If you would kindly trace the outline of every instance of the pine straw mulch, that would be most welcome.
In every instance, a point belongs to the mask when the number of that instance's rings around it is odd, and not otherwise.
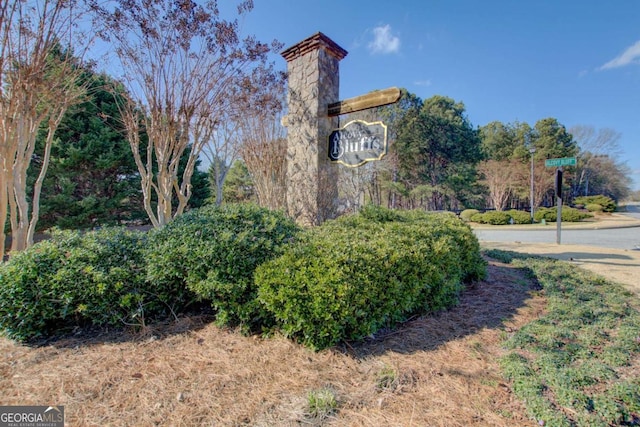
[[[206,317],[191,317],[165,325],[157,325],[136,333],[113,332],[67,337],[36,346],[24,346],[0,337],[0,405],[65,405],[66,425],[73,426],[299,426],[315,425],[340,426],[535,426],[526,416],[522,403],[517,400],[500,374],[497,360],[501,354],[500,336],[530,321],[544,311],[545,302],[522,272],[508,265],[490,261],[488,280],[476,283],[462,294],[460,305],[448,311],[412,320],[392,331],[386,331],[361,343],[353,343],[316,353],[281,337],[249,337],[213,326]],[[332,413],[313,416],[309,413],[308,393],[326,388],[336,395],[337,407]]]

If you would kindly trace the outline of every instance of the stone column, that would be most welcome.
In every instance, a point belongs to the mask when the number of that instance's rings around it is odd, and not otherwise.
[[[332,130],[339,126],[338,117],[328,117],[328,105],[339,100],[339,61],[346,56],[347,52],[322,33],[318,33],[281,52],[288,65],[288,114],[282,123],[288,128],[287,169],[287,213],[301,225],[317,225],[335,216],[338,192],[337,187],[337,165],[331,163],[328,158],[328,138]]]

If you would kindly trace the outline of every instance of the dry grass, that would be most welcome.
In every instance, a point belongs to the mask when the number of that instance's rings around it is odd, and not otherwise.
[[[507,265],[492,262],[489,267],[489,278],[466,291],[459,306],[449,311],[410,321],[401,327],[360,343],[315,353],[281,337],[267,338],[247,337],[211,326],[205,318],[190,318],[132,335],[106,333],[65,338],[36,347],[22,346],[0,337],[0,405],[53,404],[64,405],[68,426],[241,426],[293,426],[304,425],[355,426],[526,426],[535,424],[526,418],[523,405],[516,399],[500,375],[497,360],[502,353],[499,342],[502,330],[519,327],[544,311],[544,299],[530,290],[536,288],[520,272]],[[331,391],[338,401],[336,410],[315,418],[309,414],[308,393],[325,389]]]

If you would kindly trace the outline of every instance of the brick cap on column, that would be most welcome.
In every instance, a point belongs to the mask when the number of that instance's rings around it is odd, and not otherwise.
[[[321,47],[325,47],[326,51],[338,60],[341,60],[349,53],[328,37],[322,33],[318,32],[312,36],[288,48],[281,52],[282,57],[288,62],[289,62],[312,51],[317,50]]]

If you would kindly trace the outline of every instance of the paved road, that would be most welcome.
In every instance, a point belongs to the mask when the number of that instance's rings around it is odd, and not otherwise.
[[[635,218],[640,219],[640,203],[635,203],[626,206],[626,211],[628,211],[624,214]]]
[[[586,245],[627,250],[640,250],[640,227],[628,228],[592,230],[580,229],[561,229],[561,244]],[[480,241],[536,243],[556,243],[556,227],[553,223],[548,229],[517,230],[513,229],[509,230],[479,229],[473,230]],[[640,205],[632,205],[627,207],[628,211],[625,215],[640,219]]]

